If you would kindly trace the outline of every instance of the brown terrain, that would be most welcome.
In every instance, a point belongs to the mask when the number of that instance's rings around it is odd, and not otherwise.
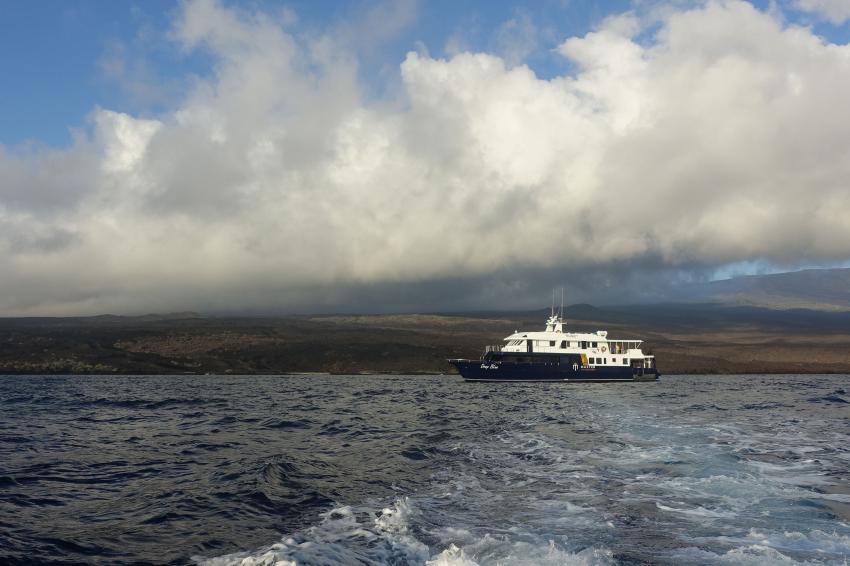
[[[43,318],[0,319],[0,374],[61,373],[231,373],[235,374],[323,372],[346,374],[381,372],[404,373],[448,373],[454,370],[444,360],[456,357],[478,358],[485,344],[498,344],[515,329],[530,330],[542,329],[548,311],[517,313],[492,313],[429,315],[329,315],[306,317],[207,317],[191,314],[135,317]],[[803,310],[779,310],[706,304],[702,305],[664,305],[598,308],[579,304],[567,309],[566,316],[571,330],[608,330],[610,338],[643,339],[645,351],[656,354],[661,373],[850,373],[850,313]]]

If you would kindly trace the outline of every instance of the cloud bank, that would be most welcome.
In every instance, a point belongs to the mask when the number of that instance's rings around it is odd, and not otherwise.
[[[633,269],[666,272],[695,267],[711,268],[754,259],[782,264],[850,259],[850,61],[850,45],[837,45],[740,1],[711,2],[696,8],[667,11],[659,21],[629,13],[608,19],[586,36],[565,38],[556,50],[575,71],[545,81],[524,65],[486,53],[459,53],[445,60],[411,52],[399,65],[400,87],[378,99],[367,94],[347,34],[299,34],[293,16],[241,11],[210,0],[185,2],[172,34],[179,49],[205,51],[215,63],[210,76],[198,78],[173,111],[149,120],[98,107],[92,113],[92,127],[66,149],[0,148],[0,313],[9,315],[192,310],[368,310],[381,305],[359,302],[362,288],[393,289],[396,297],[431,286],[452,293],[448,280],[473,290],[489,280],[491,299],[523,292],[525,273],[608,280]]]

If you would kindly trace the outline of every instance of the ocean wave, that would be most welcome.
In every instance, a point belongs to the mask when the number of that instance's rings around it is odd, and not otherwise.
[[[806,532],[785,530],[773,532],[768,532],[751,528],[744,536],[738,537],[724,536],[697,539],[701,547],[688,547],[674,553],[674,558],[685,561],[709,564],[748,564],[761,566],[770,564],[821,565],[845,565],[850,555],[850,536],[816,529]],[[726,551],[710,551],[701,546],[728,547]]]
[[[35,378],[0,382],[0,394],[20,400],[0,405],[0,519],[0,561],[90,563],[187,563],[266,565],[320,564],[469,565],[698,563],[702,564],[843,564],[850,556],[850,421],[844,403],[808,401],[846,395],[846,376],[792,377],[669,378],[663,385],[602,387],[471,386],[456,379],[434,376],[204,377],[179,376]],[[25,401],[33,383],[41,393]],[[782,404],[769,410],[742,407]]]
[[[574,552],[558,547],[554,541],[535,541],[515,540],[503,534],[474,536],[468,530],[447,528],[432,530],[429,535],[454,540],[435,544],[438,549],[433,550],[415,535],[413,525],[420,513],[406,496],[375,514],[348,506],[338,507],[322,514],[320,523],[301,532],[286,536],[279,542],[253,552],[241,552],[212,558],[192,557],[196,563],[205,566],[295,566],[320,564],[324,566],[359,564],[367,565],[480,566],[491,564],[506,566],[598,566],[614,564],[612,551],[597,547],[587,548]]]
[[[346,566],[352,564],[423,564],[430,558],[427,546],[410,534],[408,530],[410,515],[414,512],[406,499],[400,499],[393,506],[385,508],[376,516],[364,511],[357,512],[350,506],[337,507],[322,514],[320,523],[300,532],[286,536],[279,542],[253,552],[242,552],[213,558],[193,557],[194,562],[207,566],[288,566],[317,564]]]

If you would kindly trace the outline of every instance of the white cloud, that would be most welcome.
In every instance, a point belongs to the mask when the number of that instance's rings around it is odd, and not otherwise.
[[[210,0],[186,3],[173,35],[185,49],[206,49],[216,61],[214,75],[198,82],[172,112],[150,121],[103,109],[93,112],[94,134],[64,151],[0,152],[0,312],[12,314],[268,308],[308,310],[325,300],[323,288],[390,284],[411,285],[454,278],[487,278],[497,273],[566,269],[588,273],[644,263],[660,266],[716,266],[757,258],[780,262],[850,257],[850,47],[826,43],[806,29],[789,26],[745,3],[731,1],[669,12],[653,40],[636,42],[640,24],[630,15],[609,19],[591,34],[566,39],[558,50],[576,64],[577,74],[546,80],[495,55],[463,53],[444,60],[410,52],[400,66],[401,99],[370,101],[361,95],[355,55],[335,38],[296,36],[290,19],[235,11]]]
[[[495,42],[498,53],[506,62],[510,66],[514,66],[525,61],[528,56],[538,48],[538,40],[540,33],[528,13],[524,11],[518,10],[515,16],[501,24],[495,33]]]
[[[127,115],[106,110],[100,110],[95,115],[96,133],[104,150],[102,165],[104,172],[113,174],[128,173],[138,166],[152,137],[162,125],[159,121],[135,119]]]
[[[803,11],[812,12],[818,15],[836,25],[840,25],[849,20],[850,20],[850,1],[846,0],[796,0],[796,7]]]

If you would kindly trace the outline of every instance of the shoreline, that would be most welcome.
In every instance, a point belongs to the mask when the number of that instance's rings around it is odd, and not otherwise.
[[[460,378],[458,372],[418,371],[376,371],[342,372],[303,371],[291,372],[254,372],[250,373],[236,372],[206,372],[202,373],[186,372],[147,372],[143,373],[125,372],[82,372],[78,373],[68,372],[12,372],[0,370],[1,377],[54,376],[105,376],[128,377],[171,376],[218,377],[224,376],[243,377],[261,376],[284,377],[359,377],[382,376],[442,376],[452,378]],[[850,370],[838,370],[834,371],[740,371],[692,372],[682,371],[661,373],[660,380],[682,376],[695,376],[718,377],[755,375],[770,376],[797,375],[825,376],[846,375],[850,376]],[[560,383],[558,380],[551,383]]]
[[[332,375],[457,374],[445,360],[457,358],[478,359],[485,344],[498,344],[515,328],[538,328],[541,318],[539,312],[476,315],[366,315],[354,317],[312,317],[218,318],[197,316],[178,318],[0,319],[0,375],[177,375],[231,374],[242,375],[327,374]],[[611,337],[644,340],[644,352],[655,355],[661,375],[807,374],[850,374],[850,318],[816,312],[784,313],[730,310],[715,306],[682,308],[660,306],[654,309],[596,309],[583,316],[576,310],[567,321],[572,331],[606,329]]]

